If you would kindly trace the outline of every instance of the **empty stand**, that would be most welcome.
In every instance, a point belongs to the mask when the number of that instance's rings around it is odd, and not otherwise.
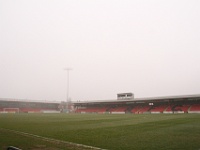
[[[148,105],[147,106],[143,106],[137,105],[139,106],[133,107],[133,110],[132,108],[131,113],[138,114],[143,114],[141,113],[149,112],[149,109],[152,107]]]
[[[92,107],[90,108],[80,108],[75,111],[77,113],[105,113],[107,109],[106,107]]]
[[[191,106],[190,111],[200,111],[200,104],[195,104]]]
[[[126,112],[126,111],[128,107],[126,106],[122,106],[124,107],[118,107],[112,108],[108,111],[113,112]]]
[[[174,105],[168,106],[166,110],[164,111],[169,112],[188,112],[188,111],[190,107],[190,105],[176,105],[178,104]]]
[[[135,106],[131,111],[132,113],[137,114],[142,107],[143,106]]]
[[[148,112],[148,110],[149,110],[151,106],[147,105],[149,106],[144,106],[140,109],[139,109],[138,113],[141,113]]]
[[[150,111],[151,112],[155,112],[162,113],[167,107],[167,105],[162,105],[158,106],[153,106]]]

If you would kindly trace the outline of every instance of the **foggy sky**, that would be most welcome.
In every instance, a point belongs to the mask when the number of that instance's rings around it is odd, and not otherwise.
[[[170,0],[166,1],[154,0],[43,0],[0,0],[0,98],[36,99],[37,100],[65,100],[67,88],[67,73],[64,68],[69,67],[74,69],[70,71],[69,94],[72,100],[89,100],[116,99],[116,93],[133,92],[137,98],[142,97],[168,96],[177,95],[200,94],[200,1],[196,0]]]

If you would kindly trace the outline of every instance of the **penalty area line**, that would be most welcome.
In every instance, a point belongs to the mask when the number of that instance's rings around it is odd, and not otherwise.
[[[59,144],[65,144],[67,145],[81,148],[95,150],[107,150],[105,149],[104,149],[92,146],[81,144],[79,144],[71,142],[64,141],[51,138],[49,138],[37,135],[24,132],[13,130],[2,128],[0,128],[0,130],[6,131],[20,135],[29,137],[41,139],[41,140],[49,142],[53,142]]]

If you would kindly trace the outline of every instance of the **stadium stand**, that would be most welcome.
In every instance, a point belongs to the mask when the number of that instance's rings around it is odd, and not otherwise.
[[[200,95],[188,95],[184,96],[174,96],[164,97],[144,98],[137,98],[129,99],[131,98],[124,99],[126,98],[114,100],[97,101],[93,101],[81,102],[82,101],[74,102],[73,104],[76,111],[74,112],[83,112],[87,113],[94,112],[100,112],[101,108],[107,108],[102,110],[102,112],[107,113],[115,113],[113,112],[138,114],[149,113],[191,113],[195,112],[196,113],[200,112]]]
[[[153,106],[150,111],[152,113],[163,113],[163,111],[169,106],[165,105],[160,105],[156,106]]]
[[[49,102],[43,101],[45,102],[39,101],[40,102],[34,101],[22,100],[4,99],[0,99],[0,113],[51,113],[60,112],[59,108],[60,102]]]
[[[120,106],[122,107],[117,107],[109,109],[110,112],[126,112],[126,111],[128,107],[129,106]]]
[[[168,97],[142,98],[132,98],[134,99],[126,98],[113,100],[97,101],[90,101],[84,102],[78,101],[70,104],[66,104],[66,102],[54,102],[23,100],[4,99],[0,99],[0,113],[53,113],[64,112],[87,113],[100,113],[121,114],[130,113],[135,114],[152,113],[200,113],[200,95],[188,95],[184,96],[174,96]],[[63,111],[64,109],[68,110],[70,107],[72,111]]]
[[[148,112],[151,107],[152,106],[143,106],[138,112],[139,114],[143,113]]]
[[[82,108],[76,109],[76,113],[105,113],[107,109],[106,107],[92,107],[90,108]]]
[[[190,111],[200,111],[200,104],[195,104],[191,106]]]
[[[132,113],[136,114],[140,112],[138,111],[143,107],[141,106],[137,106],[133,107],[133,109],[131,110],[131,114]]]
[[[187,113],[189,108],[190,108],[190,105],[184,105],[176,104],[174,105],[166,107],[168,108],[164,111],[167,112],[179,112],[182,113],[180,112]]]

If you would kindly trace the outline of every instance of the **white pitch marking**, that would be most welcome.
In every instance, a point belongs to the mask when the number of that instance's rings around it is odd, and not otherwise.
[[[53,142],[62,143],[74,146],[86,148],[94,150],[107,150],[105,149],[104,149],[96,147],[86,145],[74,143],[72,142],[63,141],[50,138],[44,137],[37,135],[32,134],[24,132],[12,130],[3,128],[0,128],[0,130],[8,131],[11,132],[25,136],[33,137],[43,139],[41,140]]]

